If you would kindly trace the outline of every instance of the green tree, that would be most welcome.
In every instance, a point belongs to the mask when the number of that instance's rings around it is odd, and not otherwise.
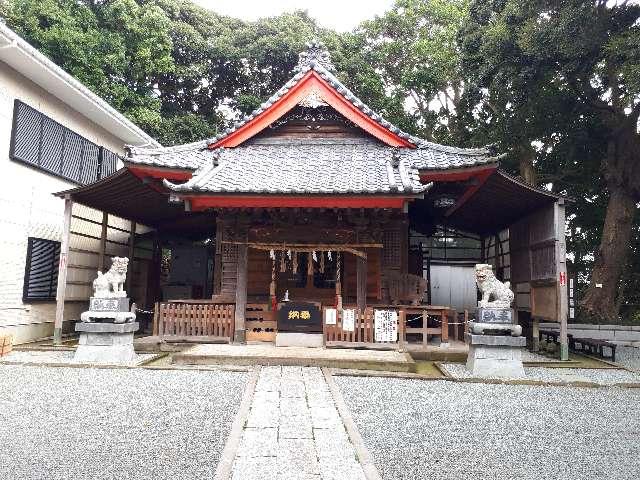
[[[403,128],[428,139],[448,143],[466,142],[470,136],[464,125],[466,84],[464,73],[461,68],[460,53],[456,39],[458,31],[468,14],[468,0],[397,0],[391,9],[382,16],[363,23],[357,32],[362,38],[362,47],[367,60],[381,77],[394,120]]]
[[[12,0],[1,3],[0,12],[10,26],[51,59],[141,126],[152,131],[161,122],[160,109],[161,104],[154,92],[154,76],[173,70],[174,64],[171,55],[172,42],[169,33],[170,21],[159,8],[151,5],[141,6],[133,0],[115,0],[108,2],[92,2],[68,0]]]
[[[606,211],[588,288],[583,299],[583,306],[587,314],[610,321],[616,318],[622,295],[621,282],[626,276],[635,215],[640,197],[640,137],[637,132],[640,110],[640,6],[622,2],[615,4],[605,1],[561,0],[504,0],[484,1],[476,0],[471,7],[471,17],[462,34],[466,64],[489,93],[484,100],[497,112],[512,110],[523,113],[523,118],[510,125],[505,121],[506,130],[517,137],[524,130],[523,148],[534,138],[540,139],[540,150],[536,157],[559,160],[555,152],[566,151],[572,164],[564,163],[570,173],[558,177],[566,182],[572,171],[581,171],[572,178],[581,186],[583,204],[599,205],[606,198]],[[589,140],[593,148],[582,158],[577,155],[584,132],[596,132]],[[584,174],[600,169],[602,179]],[[574,129],[579,120],[583,121],[580,129]],[[500,95],[501,85],[508,95]],[[589,235],[582,229],[580,236]],[[587,213],[585,226],[591,216]]]

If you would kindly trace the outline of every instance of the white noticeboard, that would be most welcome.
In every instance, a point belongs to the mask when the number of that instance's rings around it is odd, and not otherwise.
[[[375,310],[374,314],[375,334],[375,342],[396,342],[398,339],[398,315],[396,311],[390,310]]]
[[[342,327],[343,331],[347,331],[352,332],[355,330],[355,310],[351,309],[344,309],[342,315]]]
[[[337,312],[336,309],[331,308],[327,308],[325,311],[325,324],[330,325],[335,325],[336,323]]]

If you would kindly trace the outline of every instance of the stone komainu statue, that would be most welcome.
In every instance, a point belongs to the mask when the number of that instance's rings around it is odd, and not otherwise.
[[[482,299],[478,303],[478,307],[501,308],[509,308],[514,299],[514,293],[511,291],[509,282],[501,282],[495,276],[491,265],[487,264],[475,264],[476,281],[477,285],[482,295]]]
[[[124,257],[112,257],[112,267],[105,273],[98,271],[98,277],[93,281],[94,297],[101,298],[126,297],[126,293],[124,289],[124,284],[126,280],[127,271],[129,259]]]

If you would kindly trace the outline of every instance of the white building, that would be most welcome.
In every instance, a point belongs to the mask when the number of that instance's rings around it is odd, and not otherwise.
[[[3,186],[0,190],[0,332],[14,335],[14,343],[20,343],[52,335],[56,306],[55,301],[60,240],[63,224],[64,201],[51,194],[103,178],[119,168],[124,144],[159,146],[156,141],[22,39],[5,25],[0,22],[0,176]],[[85,309],[91,282],[100,263],[99,247],[102,213],[74,204],[64,317],[65,321],[79,318],[79,313]],[[112,239],[117,237],[109,254],[120,254],[129,234],[121,220],[111,216],[108,220]]]

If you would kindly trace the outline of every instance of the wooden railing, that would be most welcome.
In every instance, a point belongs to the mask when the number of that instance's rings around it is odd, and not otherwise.
[[[157,325],[158,335],[165,340],[177,341],[182,340],[194,342],[221,341],[230,341],[234,334],[235,305],[231,304],[217,304],[200,302],[196,303],[176,302],[156,303],[154,321]]]
[[[405,323],[403,310],[398,310],[398,340],[394,342],[384,342],[376,341],[375,336],[374,308],[366,308],[363,312],[356,308],[350,309],[355,312],[353,330],[344,328],[344,310],[336,310],[336,324],[326,324],[326,307],[323,311],[323,327],[325,343],[328,346],[336,346],[369,347],[375,345],[379,347],[385,346],[399,348],[404,338],[404,329]]]
[[[355,311],[355,315],[353,328],[344,329],[343,311],[336,310],[336,324],[326,324],[326,307],[323,311],[323,327],[325,346],[331,346],[373,348],[385,348],[394,347],[400,350],[404,349],[408,343],[415,343],[416,338],[423,347],[427,346],[429,339],[433,336],[438,336],[443,344],[449,343],[449,320],[453,320],[454,328],[458,326],[457,316],[455,310],[445,307],[431,306],[397,306],[381,305],[367,308],[362,312],[354,307],[344,307]],[[398,331],[397,342],[380,342],[375,339],[375,309],[396,311],[398,315]],[[422,326],[418,327],[411,327],[407,325],[408,320],[420,318]],[[458,340],[458,331],[454,329],[454,340]],[[468,317],[466,310],[463,318],[466,323]],[[408,342],[407,334],[411,336]]]

